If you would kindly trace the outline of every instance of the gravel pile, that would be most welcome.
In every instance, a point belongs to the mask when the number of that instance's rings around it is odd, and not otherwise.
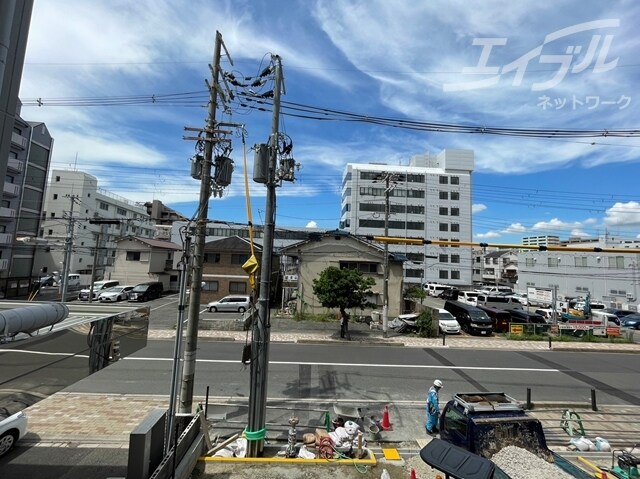
[[[572,477],[556,466],[540,458],[534,454],[524,449],[513,446],[507,446],[492,456],[491,460],[509,475],[513,479],[572,479]]]

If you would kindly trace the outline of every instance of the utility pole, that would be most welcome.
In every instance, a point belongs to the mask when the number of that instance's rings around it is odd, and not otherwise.
[[[63,263],[63,269],[61,277],[60,294],[60,300],[63,304],[66,300],[68,285],[68,278],[71,260],[72,250],[73,245],[74,223],[73,213],[75,202],[78,197],[77,195],[65,195],[71,199],[71,206],[69,214],[69,221],[67,227],[67,235],[65,241],[65,247]]]
[[[266,416],[266,409],[270,330],[270,311],[269,302],[271,287],[271,269],[275,223],[276,197],[276,186],[278,181],[276,177],[279,136],[279,125],[280,103],[282,84],[282,68],[280,56],[272,55],[272,60],[275,64],[275,80],[272,117],[271,134],[269,145],[269,155],[265,220],[258,305],[258,318],[253,323],[253,334],[251,346],[251,377],[249,401],[249,411],[247,436],[249,440],[247,453],[249,457],[257,457],[263,453]]]
[[[91,303],[93,298],[93,291],[94,283],[96,279],[96,267],[98,259],[98,252],[100,245],[102,234],[102,226],[101,226],[96,238],[96,242],[94,250],[93,261],[91,273],[91,279],[89,289],[90,289],[89,293],[88,302]]]
[[[384,268],[383,291],[383,337],[387,338],[388,332],[388,293],[389,271],[389,260],[388,243],[384,242]],[[384,236],[389,237],[389,212],[390,208],[389,204],[390,190],[390,175],[388,172],[385,176],[385,207],[384,212],[385,216],[384,229]]]
[[[191,281],[186,339],[186,345],[184,355],[184,366],[180,397],[180,412],[190,414],[192,409],[198,333],[203,260],[208,212],[208,204],[211,194],[211,169],[213,157],[213,144],[216,140],[215,135],[216,122],[215,120],[218,98],[221,50],[223,45],[222,36],[217,30],[215,42],[212,70],[212,83],[209,87],[210,97],[208,107],[208,114],[205,132],[204,159],[202,166],[200,194],[195,236],[194,257],[192,263]]]

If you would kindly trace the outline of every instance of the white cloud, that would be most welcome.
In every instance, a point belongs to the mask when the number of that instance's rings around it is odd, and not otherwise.
[[[472,214],[475,214],[483,211],[487,209],[486,205],[482,204],[473,204],[472,207]]]
[[[318,226],[317,222],[312,220],[313,221],[308,222],[305,227],[308,228],[318,228]]]
[[[612,226],[635,226],[640,225],[640,202],[630,201],[626,203],[615,203],[614,206],[606,210],[606,216],[604,220],[605,224]]]
[[[512,224],[502,232],[506,233],[521,233],[526,231],[526,227],[519,223],[515,223],[513,224]]]
[[[493,231],[488,231],[490,232],[474,234],[476,237],[480,239],[487,239],[499,237],[501,236],[501,234],[497,232]]]
[[[535,223],[530,230],[537,231],[557,231],[555,230],[569,231],[573,229],[582,228],[582,222],[566,222],[562,221],[557,218],[554,218],[549,221],[543,221]]]

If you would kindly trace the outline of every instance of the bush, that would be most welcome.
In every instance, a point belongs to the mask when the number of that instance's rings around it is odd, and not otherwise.
[[[430,311],[423,311],[416,320],[416,324],[418,328],[418,335],[421,337],[435,337],[437,334],[437,327],[434,327],[432,315]]]

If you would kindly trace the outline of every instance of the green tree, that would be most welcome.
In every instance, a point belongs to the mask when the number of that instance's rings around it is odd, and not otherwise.
[[[356,308],[363,308],[367,305],[367,301],[366,297],[372,293],[370,289],[376,282],[373,278],[364,277],[360,271],[352,269],[342,269],[332,266],[322,271],[318,277],[313,280],[313,292],[324,307],[331,308],[339,308],[341,319],[341,337],[350,339],[348,328],[349,316],[345,309]]]
[[[425,299],[427,295],[423,288],[419,287],[411,286],[406,289],[404,294],[404,298],[418,302],[418,301],[422,304],[423,300]]]

